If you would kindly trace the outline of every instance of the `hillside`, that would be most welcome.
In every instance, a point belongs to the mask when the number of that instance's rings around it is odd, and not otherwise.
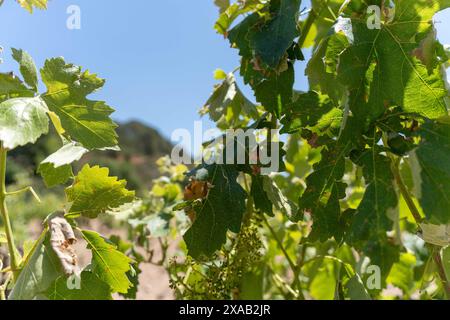
[[[76,166],[79,167],[86,163],[95,164],[109,167],[112,174],[119,176],[122,179],[126,179],[130,188],[140,191],[145,188],[148,188],[152,179],[158,176],[158,172],[155,166],[155,161],[160,157],[170,153],[172,146],[170,142],[163,137],[154,129],[138,121],[133,121],[121,124],[116,130],[119,136],[119,144],[121,148],[122,152],[93,152],[84,157]],[[25,168],[33,177],[35,174],[32,168],[36,168],[39,163],[49,154],[57,150],[61,144],[56,134],[52,133],[39,139],[35,145],[28,145],[10,152],[9,156],[12,160],[8,169],[7,183],[13,183],[17,181],[16,173],[23,171]]]

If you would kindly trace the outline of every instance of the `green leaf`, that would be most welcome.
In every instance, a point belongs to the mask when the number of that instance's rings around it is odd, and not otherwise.
[[[27,144],[36,142],[39,137],[48,132],[49,124],[49,120],[47,116],[48,109],[45,103],[39,98],[15,98],[6,101],[0,104],[0,140],[3,141],[4,147],[11,150],[19,146],[23,146]]]
[[[392,268],[390,273],[386,281],[391,284],[401,289],[406,296],[414,289],[415,278],[414,269],[416,265],[416,258],[413,254],[409,253],[404,253],[400,255],[400,262],[395,263]]]
[[[336,22],[336,17],[339,17],[340,13],[350,1],[340,0],[330,0],[326,1],[318,0],[312,0],[311,2],[312,10],[314,10],[315,18],[308,34],[306,38],[304,47],[309,47],[313,45],[318,43],[331,32],[333,26]]]
[[[47,7],[48,0],[17,0],[22,7],[31,13],[33,13],[33,9],[35,8],[42,9],[46,9]]]
[[[339,194],[342,194],[342,190],[346,186],[341,182],[345,172],[345,159],[351,149],[351,143],[347,143],[343,145],[337,144],[322,151],[322,157],[321,161],[314,165],[313,171],[306,179],[307,188],[300,199],[300,210],[304,213],[309,212],[314,219],[315,214],[320,215],[320,211],[324,210],[330,200],[333,190]],[[326,212],[326,214],[331,214],[335,216],[340,216],[340,209],[333,206],[327,209],[339,209],[339,212],[329,213],[331,212]]]
[[[245,202],[246,194],[242,187],[237,183],[238,172],[233,166],[225,165],[211,165],[206,168],[209,174],[209,182],[213,186],[203,204],[200,208],[195,208],[196,214],[196,219],[194,223],[184,236],[189,255],[195,258],[199,258],[203,255],[210,256],[224,244],[226,240],[226,235],[228,230],[237,233],[240,231],[243,214],[246,208]]]
[[[80,288],[68,289],[68,279],[65,277],[60,277],[53,282],[46,292],[46,296],[51,300],[112,300],[110,288],[107,284],[99,279],[94,273],[87,271],[82,271],[80,278]]]
[[[259,175],[257,176],[252,176],[251,196],[252,196],[256,210],[258,210],[269,215],[270,216],[274,216],[273,211],[273,205],[264,189],[264,181],[271,178],[264,176]]]
[[[70,164],[79,160],[89,151],[75,142],[69,142],[65,144],[60,149],[45,159],[40,163],[51,163],[56,167],[60,167],[65,165]]]
[[[139,276],[142,272],[137,264],[133,264],[127,274],[127,276],[132,284],[132,286],[128,291],[126,294],[120,294],[126,299],[131,299],[136,300],[138,291],[139,289]]]
[[[331,193],[328,198],[326,204],[319,205],[311,215],[313,219],[313,225],[311,233],[308,238],[311,241],[318,241],[325,242],[334,237],[336,241],[341,242],[344,235],[346,224],[340,206],[339,200],[345,197],[345,190],[347,185],[343,183],[335,183],[331,189]]]
[[[338,70],[339,79],[352,90],[354,97],[350,108],[354,114],[359,114],[363,121],[372,121],[383,114],[386,105],[399,105],[408,113],[416,113],[429,118],[437,118],[447,114],[447,109],[445,101],[448,95],[441,71],[441,65],[436,65],[429,73],[427,68],[412,52],[419,47],[422,39],[432,32],[432,18],[435,13],[450,6],[450,2],[446,0],[433,1],[432,5],[427,1],[403,0],[405,1],[394,1],[395,7],[395,15],[392,21],[383,22],[380,29],[371,30],[367,28],[366,19],[360,17],[352,19],[354,43],[341,54]]]
[[[82,234],[87,243],[87,248],[92,251],[92,261],[91,270],[98,278],[109,286],[112,292],[127,293],[131,285],[126,273],[130,270],[131,259],[118,250],[97,233],[92,231],[82,230]]]
[[[117,208],[128,202],[132,202],[135,197],[135,192],[126,190],[126,180],[120,180],[116,177],[109,177],[109,168],[101,168],[98,166],[91,167],[87,164],[82,169],[75,178],[73,185],[65,190],[68,201],[73,203],[67,215],[72,218],[82,216],[93,219],[109,210]]]
[[[360,276],[351,264],[345,262],[339,258],[332,256],[324,256],[322,257],[317,257],[309,261],[303,268],[307,276],[311,278],[310,286],[309,289],[311,294],[315,299],[322,300],[345,299],[356,300],[371,300],[370,296],[366,289]]]
[[[46,291],[49,287],[57,278],[63,274],[61,264],[56,255],[51,247],[49,240],[48,232],[45,232],[35,244],[33,249],[24,262],[20,275],[15,284],[8,298],[10,300],[26,300],[43,299]]]
[[[372,264],[378,265],[381,269],[383,275],[387,275],[393,264],[398,258],[398,248],[393,242],[388,239],[387,233],[393,229],[393,223],[394,217],[391,215],[398,205],[398,198],[393,175],[391,169],[391,163],[390,159],[380,153],[380,151],[376,144],[376,139],[374,139],[372,148],[366,151],[357,159],[357,163],[363,167],[363,173],[366,184],[366,190],[362,200],[357,209],[352,222],[349,234],[349,241],[357,247],[361,247],[362,249],[371,259]]]
[[[73,175],[72,167],[70,165],[66,165],[59,167],[55,168],[53,164],[49,163],[41,163],[38,168],[37,173],[41,175],[43,179],[45,184],[48,188],[52,188],[56,186],[61,184],[65,184]]]
[[[37,93],[38,80],[37,75],[37,70],[34,61],[30,55],[26,52],[22,50],[19,50],[12,48],[13,55],[12,55],[14,59],[18,62],[20,67],[20,71],[23,77],[25,82]]]
[[[234,75],[231,73],[225,76],[227,77],[221,84],[216,86],[212,95],[208,100],[201,111],[201,115],[208,113],[211,119],[216,122],[218,127],[225,130],[231,128],[237,128],[246,126],[248,121],[244,120],[248,117],[256,119],[259,115],[255,105],[247,99],[237,85]]]
[[[309,291],[312,297],[317,300],[334,300],[336,293],[337,283],[339,279],[339,266],[335,260],[331,259],[323,259],[321,264],[315,272],[315,273],[309,287]]]
[[[448,224],[450,221],[450,196],[448,192],[450,189],[450,117],[445,117],[433,122],[429,121],[421,127],[419,134],[422,139],[418,147],[410,155],[414,181],[414,192],[427,218],[431,223],[438,224]]]
[[[296,205],[291,201],[285,197],[274,181],[267,176],[263,176],[263,188],[268,198],[275,208],[277,210],[283,214],[286,217],[291,220],[296,220],[295,217],[297,214],[298,209]]]
[[[2,233],[0,233],[0,244],[7,243],[7,239],[6,234]]]
[[[342,33],[333,33],[333,34],[324,39],[319,43],[307,65],[305,72],[308,77],[310,87],[315,90],[320,89],[322,93],[327,94],[333,101],[338,102],[340,101],[344,94],[344,86],[336,80],[336,71],[339,61],[339,56],[349,44],[348,38]]]
[[[239,16],[251,11],[256,10],[259,8],[262,8],[263,4],[259,4],[259,0],[253,0],[231,4],[231,6],[229,0],[215,0],[215,4],[219,6],[220,10],[220,14],[218,19],[215,24],[214,29],[220,34],[226,36],[229,29],[233,23]]]
[[[250,84],[255,92],[256,99],[269,111],[280,117],[286,106],[292,102],[293,90],[295,75],[294,69],[287,53],[288,49],[292,47],[292,39],[287,47],[284,51],[282,56],[286,56],[283,62],[277,61],[275,70],[268,72],[262,69],[260,57],[254,57],[254,49],[250,40],[259,31],[264,29],[259,25],[264,23],[264,18],[257,13],[253,13],[246,18],[229,32],[229,38],[231,45],[239,49],[239,53],[242,57],[240,72],[244,79],[244,84]],[[286,4],[288,1],[282,0],[284,9],[291,6]],[[283,37],[280,33],[279,37],[273,41],[282,41]],[[267,45],[259,40],[258,35],[257,37],[259,45]],[[275,17],[274,24],[282,22]],[[273,1],[275,7],[281,2],[279,1]],[[265,26],[270,29],[271,24],[270,22]],[[263,36],[260,33],[259,37]]]
[[[63,127],[73,140],[80,142],[86,149],[99,149],[103,148],[114,147],[118,144],[117,137],[115,130],[117,126],[109,117],[114,110],[101,101],[95,101],[89,100],[85,97],[104,86],[104,80],[99,78],[95,74],[91,74],[87,71],[82,72],[81,67],[75,66],[71,64],[66,64],[63,58],[55,58],[46,61],[44,68],[41,71],[42,78],[47,87],[47,92],[43,96],[50,110],[54,112],[59,117]]]
[[[214,0],[214,4],[219,8],[221,14],[222,13],[230,6],[230,0]]]
[[[420,223],[420,238],[427,243],[432,244],[436,246],[443,247],[450,245],[450,225],[441,225],[443,224],[437,225],[426,222]]]
[[[34,92],[28,88],[22,83],[20,79],[16,77],[11,73],[0,73],[0,103],[8,99],[20,97],[34,97]]]
[[[240,299],[245,300],[264,300],[264,287],[266,271],[266,266],[263,262],[258,264],[257,264],[254,270],[245,273],[242,277],[239,288],[240,292]]]
[[[294,39],[300,35],[297,25],[297,19],[299,12],[300,4],[301,0],[272,0],[269,5],[270,9],[271,19],[251,32],[249,35],[250,46],[254,49],[256,56],[260,57],[263,62],[272,68],[276,68],[286,54],[288,49],[292,46]]]
[[[234,4],[230,6],[229,6],[223,10],[222,11],[217,21],[216,22],[214,27],[216,31],[220,34],[226,35],[228,29],[232,24],[239,16],[242,12],[240,7],[238,4]]]
[[[57,185],[66,183],[69,178],[73,176],[72,168],[70,164],[81,159],[82,156],[89,151],[75,142],[67,143],[60,149],[42,161],[38,168],[37,172],[42,176],[48,188],[50,188]]]
[[[234,28],[229,31],[228,38],[232,46],[233,46],[239,49],[239,54],[243,57],[253,57],[253,52],[249,42],[248,36],[253,27],[260,21],[260,15],[257,13],[253,13],[247,17],[241,22],[234,27]]]
[[[290,107],[286,117],[281,121],[285,124],[281,133],[294,133],[299,130],[303,129],[307,129],[312,132],[321,135],[328,133],[332,136],[338,132],[336,132],[341,126],[343,115],[342,110],[336,107],[329,97],[313,91],[300,94]]]
[[[347,291],[347,295],[350,300],[371,300],[371,298],[360,277],[360,276],[355,274],[354,276],[349,279],[345,286],[345,287]]]
[[[279,118],[282,113],[292,101],[293,95],[293,87],[295,80],[295,75],[293,65],[289,62],[286,70],[280,73],[273,73],[267,78],[256,84],[256,83],[252,85],[257,101],[261,103],[267,111],[275,113]]]

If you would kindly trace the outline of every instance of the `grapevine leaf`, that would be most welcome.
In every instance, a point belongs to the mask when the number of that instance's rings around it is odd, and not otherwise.
[[[92,231],[83,230],[82,234],[87,243],[87,248],[92,251],[92,263],[91,267],[92,273],[96,275],[99,279],[110,286],[111,292],[126,293],[132,285],[127,276],[127,273],[130,269],[131,259],[118,250],[97,233]]]
[[[322,261],[317,261],[318,265],[314,272],[311,276],[311,280],[309,284],[309,291],[312,297],[317,300],[332,300],[336,297],[336,292],[337,284],[339,280],[339,263],[336,259],[330,258],[323,258]]]
[[[62,271],[61,264],[51,247],[49,240],[49,236],[48,232],[45,232],[35,244],[31,252],[23,263],[23,267],[17,280],[8,298],[10,300],[26,300],[43,299],[46,291],[55,279],[62,275]]]
[[[402,253],[398,262],[394,264],[388,277],[386,280],[388,284],[389,283],[400,289],[407,295],[414,289],[414,280],[415,278],[414,269],[416,265],[416,258],[413,254],[409,253]]]
[[[50,163],[41,163],[38,168],[37,173],[41,175],[43,179],[45,184],[48,188],[52,188],[58,185],[66,183],[73,175],[72,167],[70,165],[66,165],[59,167],[54,167],[54,165]]]
[[[239,289],[240,291],[240,298],[243,300],[262,300],[264,297],[264,282],[265,272],[267,268],[266,263],[262,262],[257,263],[252,271],[244,273],[241,280]]]
[[[253,52],[249,42],[248,35],[250,30],[259,22],[260,18],[259,13],[253,13],[247,17],[241,22],[234,27],[234,28],[229,31],[228,38],[232,46],[238,48],[239,54],[243,57],[251,57],[253,54]]]
[[[194,223],[184,236],[188,249],[190,255],[195,258],[199,258],[203,255],[207,256],[211,256],[215,251],[220,249],[222,245],[226,240],[226,234],[228,230],[237,233],[240,231],[243,214],[246,208],[245,203],[246,193],[237,181],[238,173],[234,166],[224,165],[211,165],[206,168],[209,174],[209,181],[212,187],[203,203],[200,207],[195,209],[196,213],[196,219]]]
[[[46,296],[51,300],[112,300],[110,288],[107,284],[99,279],[94,273],[87,271],[82,271],[79,282],[80,287],[71,289],[68,288],[68,279],[65,277],[60,277],[53,282],[46,292]]]
[[[214,0],[214,4],[219,8],[221,14],[222,13],[230,6],[230,0]]]
[[[47,116],[48,109],[45,103],[39,98],[15,98],[6,101],[0,104],[0,140],[3,141],[4,147],[8,149],[13,149],[19,146],[23,146],[29,143],[34,143],[42,135],[47,133],[49,128],[49,120]]]
[[[273,216],[273,205],[264,189],[264,180],[269,179],[267,176],[263,176],[257,175],[259,176],[252,176],[252,180],[251,195],[254,201],[255,208],[260,211],[269,215],[269,216]]]
[[[297,25],[297,20],[301,0],[272,0],[269,5],[270,7],[271,19],[261,26],[259,26],[252,31],[249,36],[250,46],[254,49],[256,56],[260,57],[263,62],[272,68],[277,67],[281,60],[285,55],[287,51],[291,46],[295,38],[300,35]]]
[[[251,45],[250,39],[261,22],[262,19],[258,13],[254,13],[246,18],[229,32],[229,39],[231,44],[239,50],[239,53],[242,57],[240,72],[244,79],[244,83],[250,84],[255,92],[256,100],[262,104],[266,110],[274,113],[279,117],[288,104],[292,102],[293,91],[292,89],[294,82],[295,75],[293,66],[291,62],[284,61],[277,70],[267,73],[262,72],[260,64],[261,64],[260,57],[254,57],[254,50]],[[288,59],[287,51],[292,45],[292,39],[288,46],[283,53]],[[281,1],[274,1],[278,3]]]
[[[393,218],[391,214],[398,204],[398,198],[394,183],[394,178],[391,169],[391,163],[390,159],[380,153],[377,146],[373,144],[372,148],[364,152],[356,162],[363,167],[363,172],[366,183],[366,190],[362,200],[357,209],[350,227],[349,238],[350,242],[360,247],[371,259],[372,263],[379,266],[383,274],[387,275],[393,264],[398,258],[398,247],[393,244],[387,237],[387,232],[391,231],[393,227]]]
[[[431,19],[435,13],[450,6],[450,2],[446,0],[431,1],[420,1],[407,0],[403,1],[394,1],[395,7],[395,15],[393,19],[382,24],[380,29],[368,30],[366,23],[366,19],[356,18],[352,20],[354,43],[343,52],[340,58],[338,74],[343,83],[349,86],[356,97],[351,104],[351,110],[356,114],[362,114],[366,121],[370,121],[382,114],[386,104],[393,104],[401,106],[406,112],[419,114],[429,118],[437,118],[447,114],[445,99],[448,95],[442,75],[440,65],[438,65],[429,73],[426,66],[412,53],[420,45],[420,41],[433,29]],[[369,111],[369,116],[364,114]]]
[[[12,73],[0,73],[0,102],[4,101],[11,98],[24,97],[34,97],[34,92],[28,88],[21,82],[19,78],[15,77]]]
[[[345,286],[347,290],[347,294],[350,300],[371,300],[371,298],[364,285],[364,284],[359,275],[355,274],[354,276],[349,279]]]
[[[339,200],[345,197],[345,191],[346,185],[343,183],[335,183],[332,189],[326,204],[318,206],[312,215],[313,221],[313,225],[311,233],[308,237],[310,241],[314,241],[318,240],[324,242],[334,237],[336,241],[340,242],[343,237],[345,225],[345,221],[341,216],[341,210]]]
[[[75,142],[67,143],[60,149],[41,162],[39,166],[37,171],[43,178],[48,188],[61,184],[66,183],[70,177],[74,176],[73,175],[72,169],[70,164],[81,159],[82,156],[89,151]]]
[[[339,61],[339,56],[349,44],[348,38],[341,32],[339,33],[335,33],[322,40],[318,45],[307,65],[306,72],[309,81],[310,87],[314,89],[319,88],[324,93],[329,95],[331,99],[336,102],[340,100],[344,93],[344,86],[336,80],[337,65]]]
[[[322,151],[322,159],[319,163],[315,164],[313,173],[306,178],[307,188],[300,199],[300,210],[304,213],[309,212],[314,219],[315,214],[320,215],[330,200],[333,189],[337,192],[343,189],[344,187],[341,181],[345,172],[345,158],[350,150],[351,144],[347,143],[343,145],[338,144]],[[336,216],[340,216],[340,208],[333,205],[328,209],[339,209],[339,212],[331,213],[327,212],[325,213]]]
[[[18,62],[20,67],[20,71],[23,77],[26,84],[28,84],[36,93],[38,84],[37,71],[34,61],[30,55],[26,52],[22,50],[19,50],[12,48],[13,58]]]
[[[340,0],[331,0],[327,1],[317,0],[312,0],[311,3],[315,18],[312,25],[309,30],[308,35],[307,34],[304,47],[310,47],[315,43],[319,43],[323,38],[327,36],[335,23],[336,17],[338,17],[340,12],[343,4],[350,1]]]
[[[123,240],[117,236],[111,236],[108,240],[115,244],[118,250],[125,254],[131,249],[135,260],[130,266],[130,270],[127,272],[127,276],[130,281],[132,285],[129,289],[127,293],[121,293],[120,295],[126,299],[136,299],[139,288],[139,277],[142,272],[138,265],[145,259],[140,254],[136,253],[132,243]]]
[[[348,228],[348,220],[353,214],[352,210],[341,212],[340,200],[345,198],[347,185],[342,182],[346,167],[346,158],[352,149],[353,145],[351,140],[344,138],[322,150],[322,160],[313,166],[313,172],[307,177],[306,181],[307,187],[299,200],[300,206],[300,215],[309,213],[313,220],[313,226],[312,231],[309,237],[312,242],[318,240],[325,241],[334,237],[336,241],[341,242]],[[299,215],[298,219],[302,218]]]
[[[450,196],[448,192],[450,189],[450,117],[445,117],[435,122],[429,122],[423,125],[419,132],[422,140],[418,147],[411,154],[411,161],[413,172],[415,191],[416,196],[420,203],[428,220],[432,223],[437,224],[448,224],[450,221]]]
[[[44,68],[41,71],[42,78],[47,87],[47,93],[42,96],[49,107],[60,119],[62,126],[73,139],[79,142],[88,149],[99,149],[117,146],[117,135],[115,132],[116,125],[109,117],[114,110],[101,101],[96,101],[88,100],[86,96],[101,88],[104,84],[104,80],[98,78],[95,74],[91,74],[87,71],[82,72],[81,68],[70,64],[66,64],[63,58],[55,58],[46,61]]]
[[[54,153],[41,162],[44,163],[51,163],[56,167],[60,167],[65,165],[70,164],[81,159],[83,155],[84,155],[89,151],[75,142],[68,142],[64,146]]]
[[[298,209],[295,204],[285,197],[274,181],[273,181],[267,176],[263,176],[263,188],[268,198],[276,209],[289,219],[292,220],[296,220],[295,217],[297,213]]]
[[[226,76],[226,79],[221,84],[216,86],[214,92],[201,111],[201,115],[208,113],[211,119],[216,123],[218,127],[223,129],[232,128],[236,128],[244,126],[247,123],[243,123],[242,117],[258,118],[258,112],[255,105],[247,99],[237,85],[234,75],[231,73]]]
[[[220,34],[226,35],[227,31],[235,20],[237,19],[242,12],[240,7],[237,3],[232,5],[225,8],[221,7],[221,11],[222,11],[217,21],[216,22],[214,27],[216,31]]]
[[[269,77],[263,80],[259,83],[252,86],[255,92],[256,99],[264,106],[266,110],[275,113],[279,118],[282,113],[292,101],[293,93],[293,87],[295,79],[294,69],[292,64],[288,62],[288,68],[284,72],[278,73],[274,73]]]
[[[126,190],[126,180],[118,180],[118,177],[109,177],[109,169],[96,166],[92,167],[85,165],[75,178],[74,184],[70,187],[66,189],[66,195],[69,202],[73,202],[67,216],[72,217],[84,216],[92,219],[109,210],[117,208],[128,202],[132,202],[135,197],[135,192]]]
[[[127,276],[132,284],[132,286],[128,291],[126,294],[122,294],[122,296],[126,299],[136,299],[139,287],[139,276],[142,272],[137,264],[135,264],[131,266],[129,272],[128,270]]]
[[[329,132],[330,134],[341,127],[342,119],[342,110],[334,106],[334,104],[328,96],[312,91],[310,92],[300,94],[290,107],[285,118],[281,121],[285,124],[281,132],[282,133],[294,133],[301,129],[307,129],[319,135]]]
[[[259,0],[252,0],[243,2],[235,3],[231,5],[229,0],[215,0],[215,4],[220,7],[220,13],[219,17],[214,26],[215,30],[220,34],[227,36],[228,30],[236,19],[241,15],[251,11],[256,10],[263,6],[259,2]]]
[[[34,8],[42,9],[46,9],[47,7],[48,0],[17,0],[21,6],[29,12],[32,13]]]
[[[426,242],[440,247],[444,247],[450,245],[450,225],[437,225],[429,223],[425,222],[420,224],[420,238]]]

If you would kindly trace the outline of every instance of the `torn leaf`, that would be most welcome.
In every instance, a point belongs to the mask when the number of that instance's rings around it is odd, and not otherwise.
[[[436,225],[428,223],[423,223],[419,226],[421,227],[421,232],[419,235],[425,242],[433,244],[439,246],[444,247],[450,245],[450,225]]]
[[[50,241],[52,249],[53,249],[62,265],[63,271],[66,275],[78,274],[79,272],[76,253],[72,246],[77,241],[73,230],[71,226],[64,218],[60,217],[56,217],[49,221],[50,237]]]

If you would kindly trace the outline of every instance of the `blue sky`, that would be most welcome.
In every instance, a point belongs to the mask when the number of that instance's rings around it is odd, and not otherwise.
[[[113,117],[120,121],[137,119],[153,126],[169,138],[172,131],[178,128],[193,129],[193,122],[199,119],[197,112],[209,96],[215,83],[212,74],[217,67],[229,72],[239,64],[238,54],[212,29],[218,12],[212,0],[163,0],[130,0],[125,2],[106,0],[51,0],[47,11],[36,11],[32,16],[12,0],[5,0],[0,12],[0,44],[6,49],[1,57],[5,61],[0,67],[1,71],[17,70],[10,56],[10,47],[21,48],[29,52],[40,68],[47,57],[64,56],[67,61],[81,65],[107,79],[106,87],[94,97],[105,101],[117,110]],[[450,43],[450,10],[436,16],[439,37],[443,43]],[[81,8],[81,30],[66,29],[67,7],[74,4]],[[302,75],[304,64],[298,64],[296,88],[306,88],[306,81]],[[205,119],[205,127],[211,127],[210,123]]]

